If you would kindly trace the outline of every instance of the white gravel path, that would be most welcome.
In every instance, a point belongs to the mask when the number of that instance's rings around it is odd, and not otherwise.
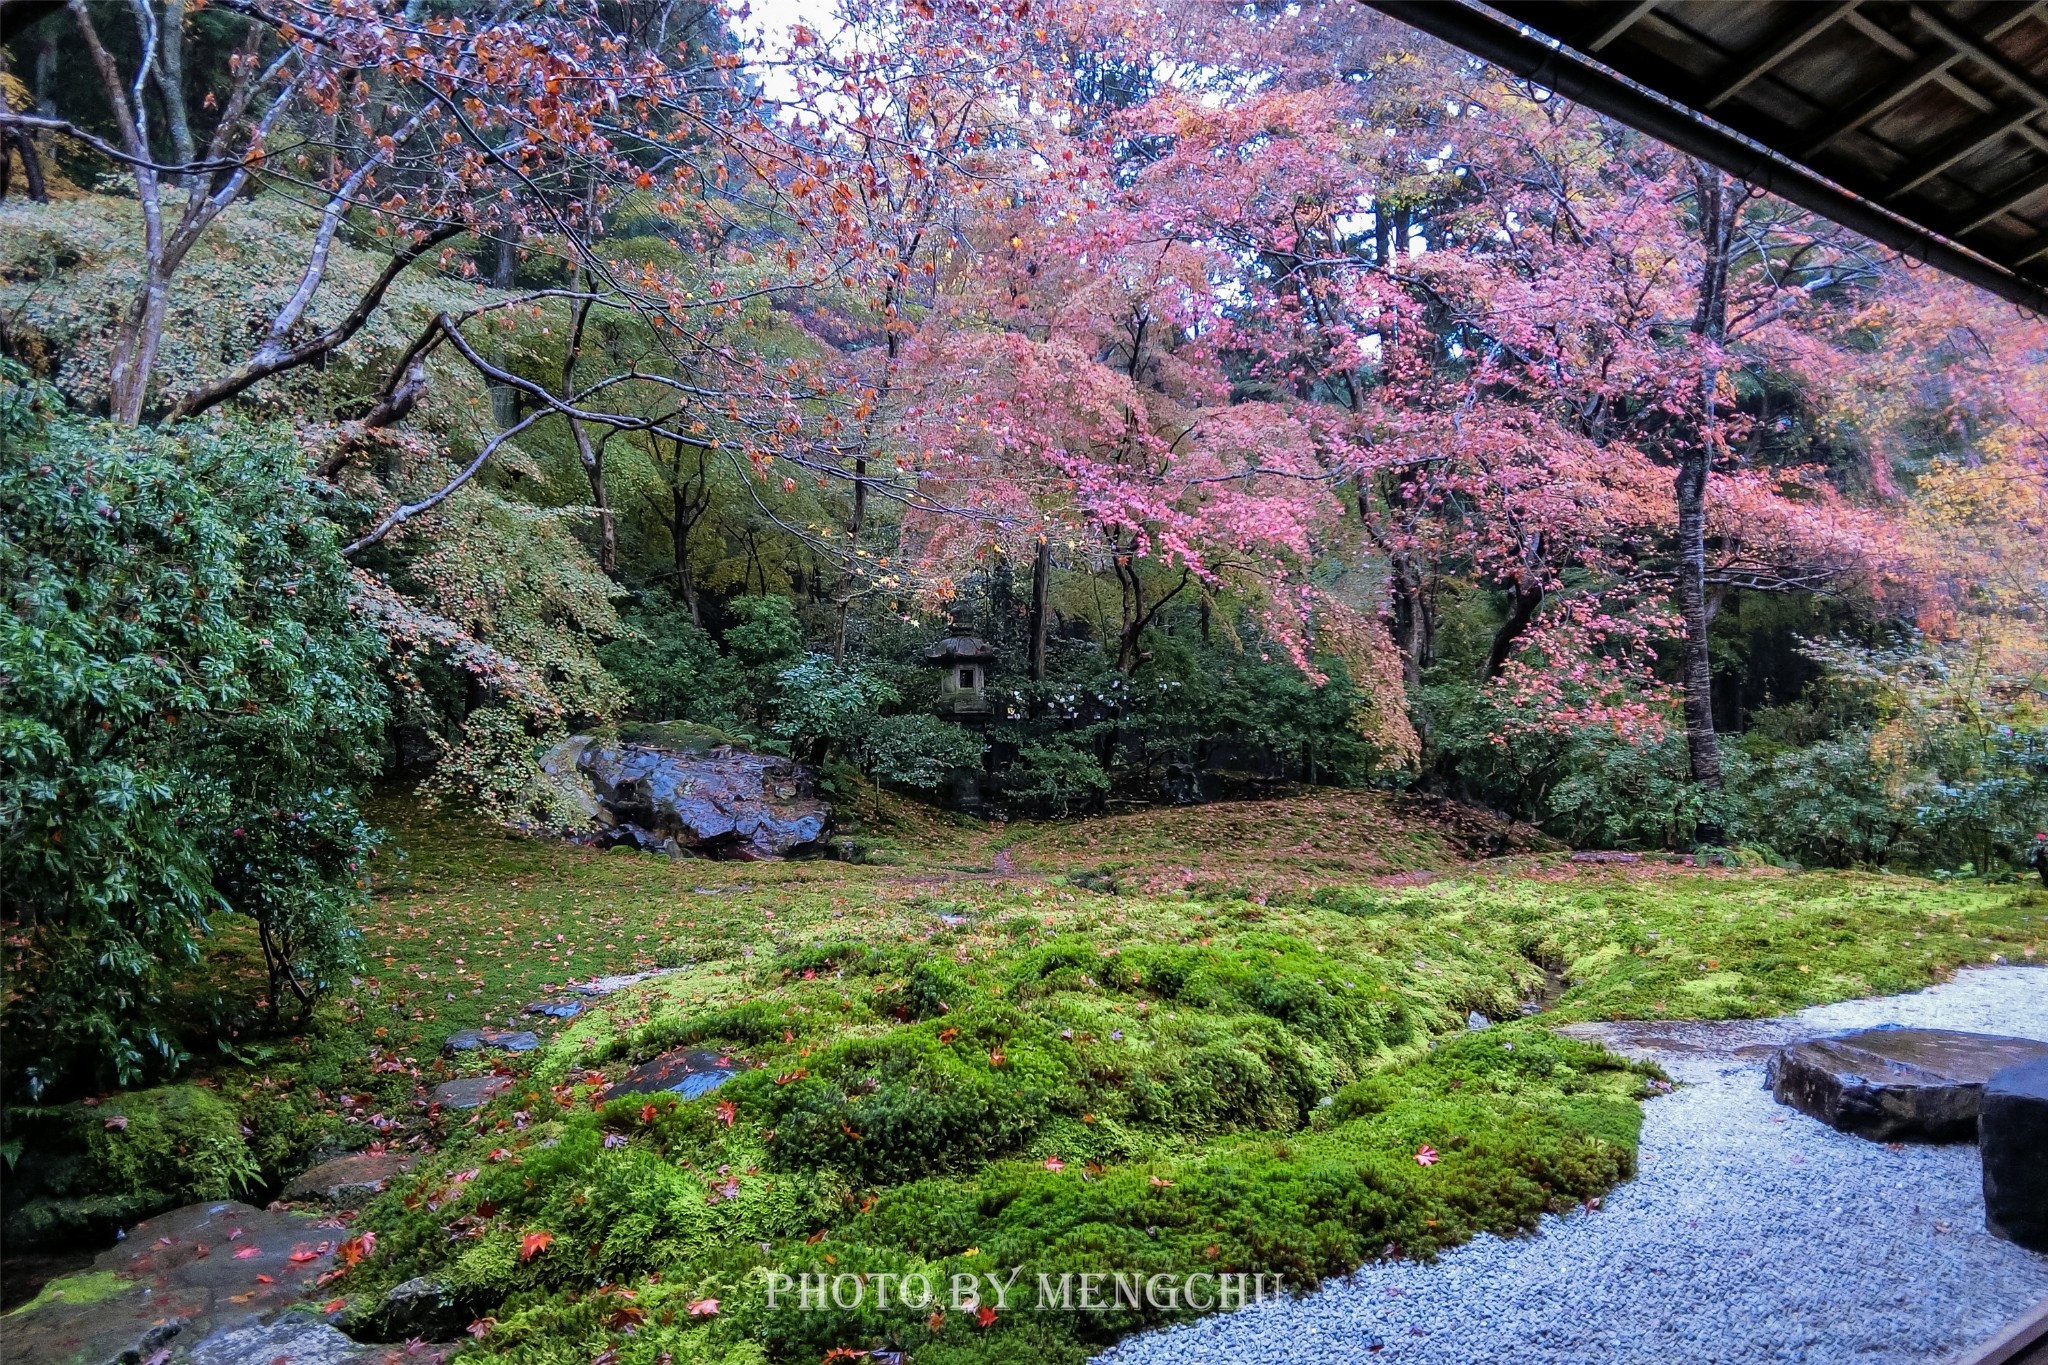
[[[1953,981],[1916,994],[1819,1006],[1790,1019],[1731,1025],[1606,1026],[1609,1045],[1656,1058],[1681,1087],[1646,1104],[1639,1177],[1612,1192],[1601,1211],[1546,1219],[1540,1236],[1510,1240],[1484,1236],[1431,1264],[1375,1264],[1306,1296],[1129,1339],[1099,1358],[1106,1365],[1261,1365],[1370,1361],[1378,1365],[1780,1365],[1924,1365],[1979,1343],[2048,1293],[2048,1260],[1984,1232],[1976,1146],[1910,1144],[1899,1150],[1838,1132],[1773,1100],[1761,1086],[1763,1054],[1784,1040],[1889,1022],[2048,1039],[2048,968],[2000,967],[1962,971]]]

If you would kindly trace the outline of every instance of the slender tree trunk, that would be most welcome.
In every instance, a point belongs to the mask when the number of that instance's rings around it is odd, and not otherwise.
[[[1404,686],[1411,691],[1421,686],[1423,670],[1433,663],[1434,612],[1428,600],[1423,568],[1415,556],[1400,552],[1392,557],[1389,576],[1393,611],[1393,630],[1397,647],[1402,657]]]
[[[1677,597],[1685,632],[1682,673],[1688,757],[1693,781],[1706,793],[1717,793],[1723,783],[1712,705],[1712,673],[1708,639],[1710,617],[1705,572],[1706,491],[1718,432],[1717,394],[1720,352],[1727,338],[1727,295],[1734,231],[1748,188],[1729,184],[1719,170],[1696,162],[1695,179],[1704,249],[1697,311],[1692,329],[1701,351],[1700,430],[1680,448],[1675,484],[1679,545]],[[1719,843],[1725,835],[1716,822],[1708,817],[1697,824],[1697,838],[1703,843]]]
[[[1538,583],[1519,581],[1512,588],[1506,618],[1496,633],[1481,675],[1481,682],[1489,681],[1499,676],[1518,641],[1528,628],[1545,597],[1544,588]]]
[[[1028,675],[1032,681],[1041,681],[1045,678],[1048,629],[1048,593],[1051,568],[1048,536],[1041,535],[1038,539],[1034,561],[1030,615],[1030,638],[1028,652]]]
[[[183,61],[183,31],[185,20],[186,0],[164,0],[159,27],[157,59],[152,76],[163,98],[166,112],[167,126],[177,157],[181,162],[189,163],[197,159],[197,149],[190,127],[186,103]]]
[[[609,501],[604,469],[604,442],[593,443],[584,422],[571,416],[569,424],[580,462],[585,471],[599,522],[599,564],[605,574],[615,574],[617,567],[616,522]],[[574,398],[574,377],[585,335],[587,320],[592,303],[588,298],[579,301],[563,366],[561,396],[566,403]],[[580,268],[575,276],[578,287],[588,288],[587,275]]]
[[[497,257],[491,280],[493,287],[508,290],[514,285],[516,269],[516,253],[512,235],[514,230],[509,225],[501,227],[497,250]],[[492,383],[489,387],[493,420],[501,430],[514,424],[518,419],[518,392],[509,385]],[[506,365],[502,351],[493,351],[490,357],[501,366]]]
[[[672,544],[676,579],[687,608],[692,624],[701,628],[702,624],[698,595],[689,568],[690,541],[695,519],[680,485],[672,489]]]

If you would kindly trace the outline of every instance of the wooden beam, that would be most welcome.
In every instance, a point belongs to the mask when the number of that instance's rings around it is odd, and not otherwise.
[[[1809,160],[1843,136],[1873,119],[1912,93],[1927,82],[1942,75],[1963,59],[1963,54],[1952,49],[1929,53],[1904,72],[1892,83],[1873,91],[1808,140],[1798,153],[1800,160]],[[2043,10],[2043,4],[2037,3],[2009,15],[1984,33],[1985,41],[1994,40]]]
[[[2048,1298],[2044,1298],[2031,1309],[2013,1321],[1993,1339],[1955,1359],[1955,1365],[2029,1365],[2048,1358]]]
[[[1711,111],[1761,77],[1817,37],[1854,12],[1862,0],[1844,0],[1837,4],[1813,9],[1789,30],[1749,59],[1746,67],[1707,99],[1700,107]]]
[[[2038,111],[2028,108],[2015,111],[2009,109],[2001,116],[1977,123],[1946,139],[1924,158],[1881,189],[1877,195],[1881,202],[1889,202],[1909,193],[1986,146],[2024,129],[2038,116]]]
[[[1619,19],[1611,23],[1588,42],[1585,51],[1599,52],[1656,7],[1657,0],[1636,0]]]
[[[1911,61],[1918,55],[1917,50],[1859,11],[1850,13],[1847,17],[1849,24],[1867,38],[1899,60]]]
[[[2015,209],[2048,188],[2048,170],[2043,170],[2011,186],[1994,202],[1981,206],[1975,217],[1959,226],[1950,236],[1961,236],[1976,231]]]
[[[1920,4],[1913,4],[1908,11],[1914,20],[1964,57],[1987,70],[2040,110],[2048,112],[2048,86],[2015,65],[2001,52],[1954,27]]]

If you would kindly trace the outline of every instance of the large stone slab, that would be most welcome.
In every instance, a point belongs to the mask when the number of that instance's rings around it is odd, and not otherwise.
[[[92,1271],[52,1282],[38,1299],[0,1320],[0,1359],[11,1365],[101,1365],[148,1360],[160,1351],[205,1365],[244,1361],[267,1365],[283,1356],[306,1365],[356,1365],[376,1358],[299,1305],[320,1292],[319,1278],[335,1269],[334,1248],[350,1234],[337,1226],[301,1215],[257,1209],[232,1200],[183,1207],[137,1224],[122,1242],[97,1256]]]
[[[416,1153],[393,1151],[352,1153],[317,1165],[295,1177],[283,1188],[282,1199],[291,1202],[317,1202],[340,1208],[360,1208],[386,1187],[393,1178],[410,1170],[417,1160]]]
[[[688,1099],[694,1099],[718,1087],[738,1070],[739,1066],[730,1056],[700,1049],[678,1049],[659,1056],[632,1069],[600,1093],[601,1100],[632,1094],[673,1091]]]
[[[1776,1052],[1767,1066],[1767,1083],[1776,1098],[1842,1131],[1877,1140],[1903,1139],[1968,1140],[1976,1135],[1980,1104],[1986,1082],[2002,1068],[2048,1056],[2048,1042],[1938,1030],[1887,1026],[1795,1043]]]
[[[2009,1067],[1994,1074],[1984,1086],[1979,1119],[1986,1225],[1993,1234],[2037,1251],[2048,1251],[2048,1056]]]

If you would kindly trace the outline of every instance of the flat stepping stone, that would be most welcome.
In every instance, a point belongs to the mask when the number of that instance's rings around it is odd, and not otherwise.
[[[606,996],[640,984],[674,974],[684,969],[678,968],[669,968],[630,974],[601,976],[585,982],[568,984],[563,989],[572,994],[593,998]]]
[[[2048,1056],[2048,1042],[1932,1029],[1881,1027],[1796,1043],[1778,1050],[1767,1066],[1766,1081],[1776,1098],[1842,1131],[1877,1140],[1903,1139],[1967,1140],[1976,1136],[1980,1104],[1987,1080],[2006,1067]]]
[[[538,1036],[532,1031],[512,1031],[489,1029],[464,1029],[450,1035],[444,1044],[445,1051],[460,1052],[494,1048],[517,1053],[534,1051],[541,1045]]]
[[[2048,1056],[2002,1069],[1986,1081],[1981,1102],[1979,1126],[1987,1230],[1993,1234],[2036,1251],[2048,1251]],[[2043,1329],[2043,1355],[2048,1359],[2048,1326]]]
[[[479,1108],[514,1083],[513,1077],[486,1075],[460,1078],[442,1083],[433,1090],[433,1101],[445,1108],[468,1110]]]
[[[721,1085],[738,1070],[731,1056],[700,1049],[679,1049],[661,1055],[634,1068],[601,1092],[599,1098],[605,1100],[624,1095],[671,1091],[690,1099],[700,1097]]]
[[[0,1319],[0,1358],[10,1362],[101,1362],[149,1360],[162,1350],[199,1365],[274,1361],[284,1355],[298,1365],[354,1365],[378,1358],[324,1322],[291,1309],[319,1291],[318,1279],[335,1269],[334,1250],[350,1233],[305,1215],[263,1210],[231,1200],[178,1208],[135,1225],[122,1242],[97,1256],[90,1271],[52,1281],[35,1301]]]
[[[571,1020],[578,1017],[587,1007],[579,1001],[539,1001],[527,1005],[524,1012],[565,1020]]]
[[[285,1186],[281,1197],[288,1202],[317,1202],[341,1208],[360,1208],[385,1189],[392,1179],[410,1170],[417,1161],[416,1153],[401,1151],[366,1152],[343,1156],[317,1165],[297,1176]]]

